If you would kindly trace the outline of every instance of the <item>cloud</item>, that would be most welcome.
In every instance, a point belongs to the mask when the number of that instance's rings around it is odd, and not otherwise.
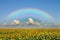
[[[40,25],[40,23],[35,21],[31,18],[28,18],[28,21],[26,22],[27,24],[36,25]]]
[[[40,25],[40,23],[39,22],[35,22],[36,25]]]
[[[7,23],[3,23],[2,25],[7,25]]]
[[[13,20],[12,23],[13,24],[17,25],[21,23],[20,22],[19,20]]]
[[[32,18],[28,18],[28,21],[25,23],[30,24],[35,24],[34,20]]]
[[[46,22],[43,21],[40,23],[44,24]]]

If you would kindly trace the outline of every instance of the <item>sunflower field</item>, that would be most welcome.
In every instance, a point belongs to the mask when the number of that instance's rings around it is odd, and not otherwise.
[[[0,40],[60,40],[60,29],[57,28],[53,29],[49,29],[48,28],[46,29],[47,28],[44,29],[39,28],[41,29],[38,28],[32,29],[28,29],[20,28],[22,29],[18,28],[16,29],[10,28],[12,29],[5,28],[7,29],[0,29]]]

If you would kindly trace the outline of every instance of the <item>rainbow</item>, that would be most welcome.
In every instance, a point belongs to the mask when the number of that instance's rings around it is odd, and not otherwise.
[[[8,15],[8,19],[17,19],[15,18],[19,19],[23,19],[28,17],[35,18],[39,20],[52,21],[55,19],[50,15],[47,13],[43,11],[38,9],[26,8],[25,9],[21,9],[13,12]]]

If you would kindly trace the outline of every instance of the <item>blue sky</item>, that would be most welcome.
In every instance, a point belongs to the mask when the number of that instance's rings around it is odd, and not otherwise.
[[[54,17],[56,21],[56,22],[60,22],[60,0],[0,0],[0,21],[2,21],[12,12],[16,10],[18,10],[24,8],[33,8],[40,9],[48,13]]]

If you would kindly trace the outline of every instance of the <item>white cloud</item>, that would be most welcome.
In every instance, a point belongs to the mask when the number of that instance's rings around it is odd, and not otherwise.
[[[28,21],[25,23],[35,25],[40,25],[40,23],[35,21],[31,18],[28,18]]]
[[[12,23],[13,24],[17,25],[21,23],[20,22],[19,20],[13,20]]]
[[[7,23],[3,23],[2,25],[7,25]]]
[[[44,21],[40,22],[44,24],[45,22]]]
[[[34,20],[32,18],[28,18],[28,21],[25,23],[31,24],[35,24]]]
[[[39,22],[35,22],[36,25],[40,25],[40,23]]]

